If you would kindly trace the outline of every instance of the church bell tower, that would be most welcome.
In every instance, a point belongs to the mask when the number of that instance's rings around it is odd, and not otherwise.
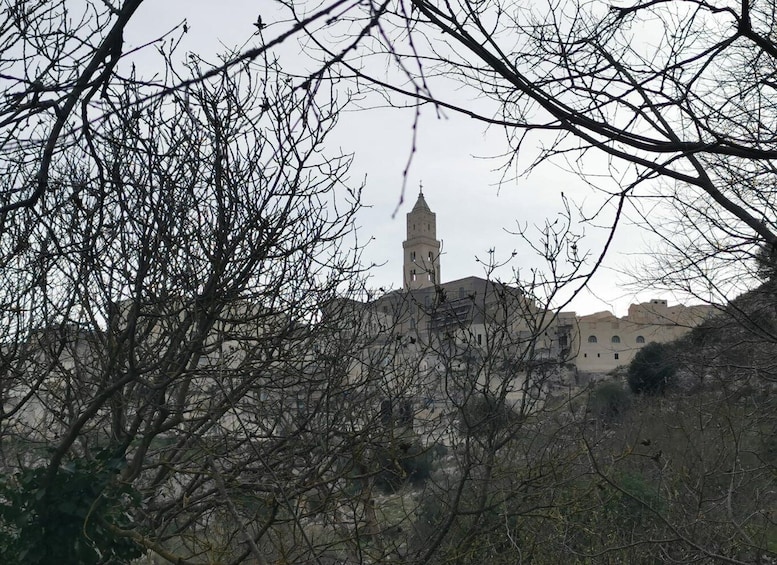
[[[407,237],[403,244],[404,261],[403,274],[404,290],[411,290],[431,287],[440,282],[440,241],[436,239],[436,215],[430,209],[425,199],[421,188],[417,201],[412,209],[407,215]]]

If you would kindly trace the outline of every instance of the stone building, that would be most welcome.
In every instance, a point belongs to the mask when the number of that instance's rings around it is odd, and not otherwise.
[[[576,317],[570,336],[570,359],[575,365],[578,371],[588,373],[606,373],[622,365],[628,365],[639,350],[647,344],[653,342],[668,342],[679,338],[717,312],[715,307],[708,305],[699,305],[689,306],[679,305],[669,306],[665,299],[653,299],[645,303],[630,305],[627,316],[619,318],[607,311]]]
[[[436,214],[431,211],[423,196],[423,192],[420,190],[417,202],[407,216],[407,236],[403,244],[404,257],[403,274],[403,290],[413,290],[433,287],[441,282],[440,271],[440,256],[441,246],[440,242],[436,237]]]
[[[533,358],[552,358],[562,363],[573,364],[580,373],[605,373],[630,362],[641,347],[652,342],[667,342],[678,338],[716,312],[716,308],[708,305],[670,305],[664,299],[653,299],[646,303],[630,305],[627,317],[618,318],[609,311],[580,316],[573,312],[559,312],[542,309],[524,295],[520,288],[473,276],[446,282],[441,281],[440,242],[437,238],[435,217],[421,191],[413,208],[407,215],[407,238],[403,243],[403,289],[387,293],[370,302],[370,306],[397,335],[413,335],[414,340],[425,342],[444,335],[450,339],[454,333],[460,344],[465,342],[481,348],[493,343],[498,333],[508,334],[511,342],[529,347]]]

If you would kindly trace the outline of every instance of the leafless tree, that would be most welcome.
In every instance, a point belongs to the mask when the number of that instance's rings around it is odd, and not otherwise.
[[[275,65],[248,68],[235,78],[226,73],[163,97],[144,101],[146,90],[129,83],[106,86],[109,111],[84,137],[86,143],[58,149],[45,190],[32,206],[6,211],[3,237],[3,409],[1,421],[7,473],[46,469],[37,491],[50,508],[61,503],[56,484],[69,465],[114,461],[118,484],[137,490],[136,504],[123,509],[134,516],[125,530],[114,522],[99,526],[169,559],[190,563],[260,559],[276,551],[294,561],[304,560],[318,542],[306,537],[296,506],[305,492],[331,492],[348,466],[340,460],[354,451],[362,425],[350,432],[364,416],[344,410],[346,341],[334,340],[337,328],[319,324],[322,305],[359,282],[358,252],[352,220],[359,204],[360,188],[348,185],[349,156],[323,154],[322,142],[337,121],[333,95],[314,85],[304,92],[288,84]]]
[[[337,67],[381,21],[385,4],[364,22],[356,41],[308,76],[289,76],[267,53],[272,46],[349,6],[336,2],[300,19],[261,45],[211,66],[193,56],[188,70],[169,65],[163,81],[156,84],[119,72],[123,30],[141,3],[85,3],[76,19],[65,3],[7,3],[2,66],[8,104],[3,107],[2,298],[3,329],[1,422],[4,455],[7,558],[105,560],[145,552],[178,563],[348,560],[377,562],[398,556],[427,562],[456,531],[451,518],[473,510],[456,504],[432,547],[409,547],[418,502],[395,492],[440,450],[430,423],[431,440],[413,433],[411,424],[430,379],[420,380],[415,359],[397,354],[400,317],[377,326],[361,304],[352,313],[339,308],[337,298],[359,288],[358,247],[347,244],[360,192],[347,184],[348,157],[321,153],[338,112]],[[449,387],[444,403],[449,435],[458,436],[457,414],[478,419],[477,400],[508,420],[474,433],[479,447],[456,448],[461,486],[485,465],[517,429],[506,396],[517,393],[527,415],[540,405],[544,377],[521,379],[534,355],[534,332],[549,325],[522,292],[497,284],[488,304],[490,356],[464,338],[465,322],[452,321],[453,340],[418,343],[422,354],[435,357],[434,390]],[[512,344],[505,331],[522,322],[521,312],[537,323]],[[402,401],[386,413],[381,402],[395,399],[401,382]],[[13,513],[16,499],[31,511]],[[36,544],[39,533],[51,541]]]

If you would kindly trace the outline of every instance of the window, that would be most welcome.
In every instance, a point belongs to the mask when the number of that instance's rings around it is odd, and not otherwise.
[[[587,353],[584,353],[584,358],[587,358]]]
[[[416,281],[416,273],[415,269],[412,269],[411,272],[411,279],[412,281]]]
[[[619,353],[614,353],[614,359],[617,360],[619,359]]]
[[[588,343],[597,343],[597,339],[595,335],[590,335],[588,338]]]
[[[645,343],[645,339],[644,337],[640,335],[641,336],[637,336],[636,341],[637,344],[643,344]]]
[[[597,353],[597,358],[600,358],[600,353]]]
[[[612,335],[611,342],[614,344],[619,344],[621,341],[619,336],[618,335],[614,335],[613,337]]]
[[[417,252],[413,251],[411,253],[411,259],[414,263],[416,259],[416,253]]]
[[[428,258],[430,262],[433,262],[433,253],[430,251],[428,254]]]
[[[482,345],[482,334],[478,333],[477,336],[477,341],[478,345]]]

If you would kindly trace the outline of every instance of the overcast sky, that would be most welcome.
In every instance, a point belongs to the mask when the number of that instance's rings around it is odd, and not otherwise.
[[[411,151],[413,113],[400,110],[377,110],[351,111],[342,116],[336,134],[329,140],[332,152],[339,150],[356,155],[350,176],[354,184],[365,178],[364,204],[368,207],[358,216],[359,237],[367,246],[363,256],[366,263],[375,263],[371,277],[374,288],[402,287],[402,242],[405,236],[405,216],[416,200],[420,182],[429,206],[437,215],[438,238],[443,240],[442,277],[445,281],[484,273],[476,258],[487,259],[492,248],[498,260],[517,253],[511,265],[524,271],[540,264],[535,253],[517,236],[509,234],[520,226],[542,224],[547,217],[554,218],[562,208],[561,191],[589,214],[603,202],[602,194],[556,164],[546,164],[527,178],[503,181],[502,159],[493,158],[506,150],[502,129],[487,130],[482,123],[456,115],[437,116],[430,108],[422,113],[416,147],[402,204],[403,171]],[[264,22],[271,24],[276,13],[272,3],[247,0],[166,0],[141,4],[139,16],[125,34],[125,50],[151,40],[186,19],[189,30],[177,54],[182,60],[190,50],[213,62],[224,49],[255,46],[254,23],[261,9]],[[640,269],[640,254],[650,250],[650,240],[640,231],[623,225],[603,269],[595,276],[589,290],[581,293],[568,308],[584,314],[607,309],[624,316],[629,303],[662,297],[676,302],[672,295],[627,289],[630,278],[621,271]],[[604,240],[605,231],[588,225],[580,248],[598,252]],[[153,49],[133,56],[141,73],[152,73],[160,61]],[[295,43],[286,47],[283,57],[294,57]],[[282,30],[270,25],[265,33],[269,38]],[[614,187],[610,179],[601,178],[601,187]],[[508,279],[511,271],[504,269],[500,276]]]

